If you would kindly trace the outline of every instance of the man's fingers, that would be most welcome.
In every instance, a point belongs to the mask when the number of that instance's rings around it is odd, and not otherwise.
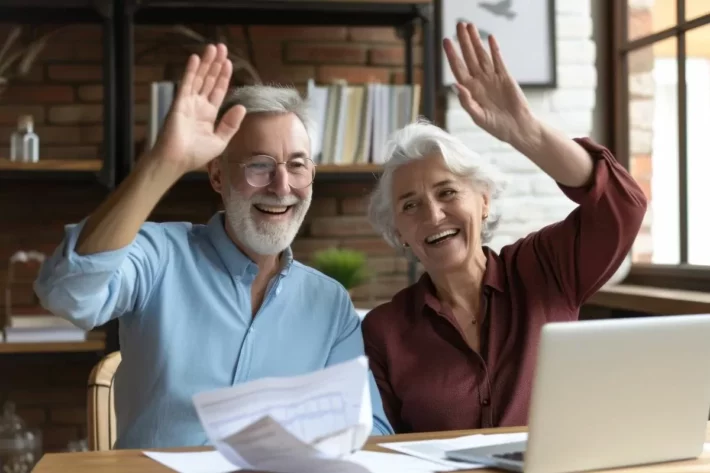
[[[233,66],[231,61],[227,59],[220,71],[219,75],[216,80],[216,82],[208,98],[208,99],[214,106],[219,107],[222,103],[229,88],[232,74]]]
[[[202,88],[205,78],[217,55],[217,47],[209,43],[206,47],[204,51],[198,68],[195,74],[192,86],[191,93],[198,94]]]

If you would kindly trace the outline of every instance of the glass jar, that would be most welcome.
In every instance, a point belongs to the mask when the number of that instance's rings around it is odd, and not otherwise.
[[[22,420],[15,412],[15,407],[13,403],[7,402],[0,417],[0,473],[30,473],[42,455],[42,441],[41,432],[37,429],[29,429]]]

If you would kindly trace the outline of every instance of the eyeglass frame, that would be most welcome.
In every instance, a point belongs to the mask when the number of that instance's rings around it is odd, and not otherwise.
[[[289,186],[294,189],[305,189],[312,185],[315,179],[317,164],[311,158],[303,156],[293,157],[281,162],[272,156],[265,154],[251,155],[247,161],[249,161],[261,157],[265,157],[273,160],[276,166],[283,165],[287,165],[290,161],[298,159],[307,160],[311,162],[313,166],[311,181],[306,185],[302,187],[294,187],[289,181]],[[246,180],[249,185],[255,188],[261,188],[266,187],[273,182],[273,172],[268,183],[262,186],[255,186],[251,184],[246,176],[246,168],[251,162],[238,162],[238,166],[244,170]],[[277,171],[275,167],[274,172]]]

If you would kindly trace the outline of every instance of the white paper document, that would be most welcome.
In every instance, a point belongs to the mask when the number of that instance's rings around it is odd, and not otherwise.
[[[270,471],[276,473],[298,473],[321,470],[349,472],[367,472],[365,468],[344,458],[361,449],[372,430],[372,412],[368,376],[368,361],[366,357],[359,358],[308,374],[294,377],[264,378],[236,386],[197,394],[193,398],[198,417],[211,443],[224,459],[236,469],[250,469]],[[217,464],[217,470],[225,466]]]
[[[179,473],[231,473],[240,469],[232,464],[220,453],[216,451],[192,452],[154,452],[142,452],[147,456],[157,462]]]
[[[434,473],[448,470],[436,463],[402,454],[364,451],[361,450],[338,461],[334,469],[332,464],[326,459],[319,469],[312,471],[333,472],[339,473],[353,471],[373,473]],[[181,453],[171,452],[144,452],[145,455],[178,473],[232,473],[240,470],[229,462],[217,451]]]
[[[379,443],[381,447],[437,463],[442,467],[450,469],[465,469],[484,468],[481,464],[449,460],[446,456],[446,452],[452,450],[518,442],[527,440],[527,433],[499,434],[481,434],[465,436],[447,439],[384,443]]]

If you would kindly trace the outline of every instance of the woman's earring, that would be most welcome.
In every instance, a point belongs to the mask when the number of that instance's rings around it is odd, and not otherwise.
[[[404,248],[408,248],[409,246],[409,244],[405,242],[403,242],[402,245]]]
[[[488,213],[487,213],[483,215],[482,218],[484,220],[486,220],[488,217]]]

